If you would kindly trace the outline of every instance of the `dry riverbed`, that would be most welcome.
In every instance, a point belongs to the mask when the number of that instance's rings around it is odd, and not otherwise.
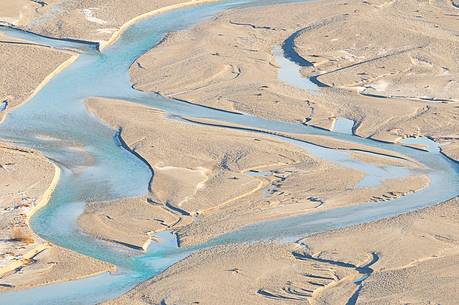
[[[383,1],[325,1],[297,4],[287,4],[228,11],[189,30],[171,34],[162,44],[137,60],[130,71],[135,88],[223,109],[332,129],[340,116],[355,121],[354,130],[357,135],[387,141],[397,141],[404,137],[426,135],[444,144],[441,151],[457,161],[459,149],[458,32],[457,1]],[[216,122],[200,121],[193,124],[167,118],[164,113],[122,101],[94,99],[87,102],[88,110],[114,129],[118,127],[127,146],[150,165],[155,174],[148,196],[109,203],[90,202],[79,221],[82,230],[97,238],[144,251],[155,240],[154,233],[166,230],[176,231],[181,245],[196,244],[245,225],[264,220],[347,206],[370,201],[384,201],[406,195],[427,186],[427,177],[419,175],[389,181],[372,188],[356,188],[364,173],[324,161],[295,146],[261,134],[206,126]],[[198,252],[173,266],[162,274],[108,304],[216,304],[280,304],[344,304],[358,295],[357,304],[427,304],[431,303],[452,304],[457,300],[459,245],[458,203],[456,198],[439,206],[378,222],[307,237],[298,243],[284,244],[275,242],[222,246]],[[51,245],[37,237],[28,226],[28,218],[39,203],[45,203],[53,182],[54,166],[37,153],[2,145],[0,149],[0,292],[73,279],[113,270],[112,266]],[[128,21],[137,16],[160,8],[188,2],[175,0],[155,1],[134,0],[37,1],[14,0],[0,3],[0,20],[44,35],[106,42]],[[9,110],[25,101],[71,54],[0,37],[0,103],[7,102],[6,109],[0,113],[0,121]],[[314,77],[325,86],[319,92],[299,90],[278,80],[279,66],[273,54],[292,35],[295,52],[310,62],[301,72],[306,77]],[[381,151],[358,146],[371,153],[353,153],[352,157],[370,164],[419,167],[414,161],[380,157]],[[313,136],[287,135],[331,148],[352,149],[354,144]],[[370,269],[371,275],[361,283],[357,280]]]
[[[171,34],[166,41],[140,58],[130,69],[135,88],[145,91],[157,91],[162,94],[228,110],[247,112],[258,116],[305,123],[325,128],[332,128],[337,117],[345,117],[356,122],[354,130],[357,135],[388,141],[397,141],[404,137],[425,135],[446,143],[457,141],[459,105],[458,28],[457,10],[449,0],[425,1],[356,1],[315,1],[310,3],[275,5],[265,7],[231,10],[188,30]],[[273,53],[274,46],[281,46],[290,37],[293,42],[293,50],[313,65],[302,69],[304,76],[314,76],[326,86],[317,93],[292,88],[278,80],[278,66]]]
[[[284,5],[228,11],[189,30],[172,34],[162,44],[139,59],[130,71],[136,88],[232,111],[241,111],[264,117],[305,123],[329,129],[333,127],[336,117],[345,117],[355,121],[355,134],[387,141],[397,141],[404,137],[426,135],[444,144],[443,152],[453,158],[457,158],[458,79],[457,52],[448,52],[457,49],[457,11],[450,1],[326,1],[303,4]],[[452,304],[459,298],[456,287],[459,281],[457,275],[458,247],[457,198],[439,206],[378,222],[308,237],[299,244],[282,245],[278,243],[223,246],[199,252],[172,267],[161,275],[108,304],[188,303],[195,304],[213,304],[217,297],[220,304],[344,304],[356,297],[358,304],[427,304],[431,303]],[[320,162],[307,170],[314,178],[298,174],[299,164],[275,170],[279,189],[288,191],[287,204],[278,199],[277,194],[270,194],[264,205],[258,205],[259,199],[249,196],[235,202],[228,208],[199,216],[198,220],[178,230],[181,242],[193,243],[235,228],[232,222],[248,223],[265,212],[275,217],[288,210],[298,214],[298,209],[290,209],[298,198],[310,198],[311,194],[297,191],[299,185],[312,185],[319,180],[329,188],[323,193],[331,196],[335,191],[354,186],[357,179],[350,175],[344,179],[331,179],[325,174],[330,165]],[[304,76],[316,76],[326,87],[315,93],[294,89],[278,81],[278,67],[272,51],[297,31],[294,49],[313,64],[302,71]],[[329,181],[347,181],[350,185],[334,185]],[[371,275],[361,282],[364,271]],[[340,177],[339,169],[334,168],[335,177]],[[367,155],[358,157],[370,162]]]
[[[459,284],[458,268],[459,242],[458,200],[454,199],[439,206],[381,221],[308,237],[295,244],[261,243],[223,246],[199,252],[178,263],[159,276],[139,286],[124,296],[104,304],[110,305],[177,304],[213,304],[218,297],[219,304],[348,304],[358,290],[357,304],[454,304],[459,296],[456,288]],[[364,268],[368,263],[372,273],[361,285],[355,283],[370,270]]]
[[[113,204],[101,203],[92,203],[79,220],[83,230],[101,239],[110,240],[138,248],[142,248],[154,232],[173,229],[178,232],[179,242],[183,245],[194,244],[258,221],[347,206],[372,201],[385,201],[409,194],[425,187],[429,182],[426,176],[418,174],[385,181],[373,187],[355,187],[365,175],[361,171],[322,160],[317,156],[313,156],[306,150],[291,144],[253,132],[245,132],[190,123],[166,118],[162,112],[124,101],[93,99],[87,103],[89,111],[113,128],[122,128],[121,136],[126,143],[127,147],[143,158],[152,168],[154,176],[149,197],[119,201]],[[393,165],[416,169],[419,165],[408,160],[384,157],[377,154],[383,151],[360,145],[310,136],[309,141],[333,148],[352,149],[359,148],[376,154],[352,153],[353,158],[381,166]],[[289,135],[297,138],[308,139],[305,135]]]

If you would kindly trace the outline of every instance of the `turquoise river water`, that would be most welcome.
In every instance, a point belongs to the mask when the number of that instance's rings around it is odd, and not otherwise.
[[[457,164],[443,156],[434,143],[424,140],[429,146],[429,152],[403,146],[384,143],[357,137],[349,133],[331,132],[298,124],[263,119],[248,115],[225,112],[165,98],[155,94],[133,90],[128,71],[129,67],[136,59],[159,43],[167,33],[183,29],[229,8],[288,2],[294,1],[264,1],[242,0],[217,2],[177,10],[142,20],[127,29],[114,44],[99,52],[96,45],[79,41],[60,41],[4,27],[0,29],[9,35],[56,48],[76,50],[81,54],[75,62],[55,77],[26,104],[10,113],[0,128],[0,138],[18,145],[39,150],[61,168],[62,176],[49,204],[34,215],[31,221],[32,229],[45,240],[80,253],[118,265],[118,272],[112,274],[106,273],[85,279],[0,294],[0,304],[31,305],[84,305],[95,304],[116,297],[157,274],[194,251],[222,244],[275,239],[293,241],[305,235],[377,220],[433,205],[456,196],[459,192],[459,169]],[[176,117],[203,118],[242,125],[250,129],[258,129],[270,131],[321,135],[400,153],[422,164],[423,168],[418,170],[430,178],[430,185],[422,190],[395,200],[379,203],[364,203],[360,205],[254,224],[215,238],[204,244],[186,248],[178,248],[173,234],[166,232],[159,234],[162,243],[155,244],[145,253],[139,254],[125,248],[94,239],[78,230],[77,221],[87,201],[109,201],[127,197],[142,196],[148,192],[148,186],[153,174],[147,165],[120,145],[115,132],[86,111],[83,101],[94,96],[122,99],[160,109]],[[375,186],[386,179],[408,176],[413,171],[397,167],[380,167],[363,163],[351,157],[348,152],[329,149],[303,142],[266,134],[272,137],[296,144],[317,157],[363,171],[367,175],[357,187]],[[300,79],[299,69],[287,57],[279,58],[281,80],[304,89],[321,91],[308,81]],[[279,57],[280,48],[275,48],[275,55]]]

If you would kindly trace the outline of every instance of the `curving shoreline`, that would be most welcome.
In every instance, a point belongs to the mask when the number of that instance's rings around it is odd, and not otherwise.
[[[29,97],[23,102],[17,106],[12,109],[15,109],[27,103],[31,100],[32,100],[35,95],[42,89],[55,77],[72,64],[79,58],[79,54],[74,54],[74,55],[60,65],[44,79]]]
[[[36,205],[31,209],[27,215],[27,224],[30,228],[30,220],[33,216],[36,213],[47,205],[51,198],[59,182],[61,175],[61,170],[58,166],[48,159],[46,158],[54,167],[55,170],[53,178],[48,188],[42,196],[40,200],[37,205]]]
[[[33,215],[39,210],[46,206],[50,199],[56,187],[59,182],[61,171],[56,165],[46,158],[39,154],[44,159],[48,162],[53,165],[54,169],[54,174],[52,179],[48,187],[45,191],[41,196],[39,202],[35,205],[27,212],[25,222],[28,227],[32,230],[30,224],[30,220]],[[0,278],[9,273],[19,268],[28,264],[32,258],[45,250],[50,248],[51,244],[48,242],[39,242],[34,248],[23,254],[21,259],[13,262],[1,268],[0,269]],[[34,236],[35,241],[33,242],[37,242],[38,236]]]
[[[165,13],[177,9],[195,5],[219,1],[220,0],[191,0],[183,3],[175,4],[157,9],[135,17],[122,25],[112,36],[109,40],[101,43],[99,48],[101,52],[102,51],[109,46],[116,42],[126,29],[141,20],[149,17]]]
[[[9,289],[16,290],[18,285],[20,290],[46,285],[92,277],[107,272],[115,271],[115,269],[102,262],[96,262],[91,258],[70,254],[68,250],[59,247],[48,241],[42,240],[33,230],[30,221],[36,214],[39,211],[45,208],[50,201],[60,180],[61,174],[61,169],[51,161],[35,150],[23,151],[32,155],[37,155],[45,163],[52,165],[54,173],[46,189],[40,195],[38,201],[34,204],[25,212],[24,219],[24,223],[28,228],[34,243],[27,246],[26,252],[17,252],[15,260],[7,264],[0,268],[0,277],[3,283],[13,283]],[[89,267],[77,270],[73,273],[68,273],[60,277],[53,276],[48,272],[62,273],[67,263],[77,262],[79,261],[84,262]],[[41,276],[39,279],[28,281],[28,278],[20,279],[23,277],[36,275],[37,273]],[[47,267],[46,262],[51,259],[53,264]],[[4,293],[8,290],[6,285],[1,292]],[[19,270],[23,270],[23,275],[19,275]],[[12,151],[17,151],[13,147]],[[37,163],[39,159],[34,159]]]
[[[52,72],[46,76],[34,90],[32,94],[25,100],[17,105],[8,109],[3,115],[0,120],[0,124],[2,124],[7,118],[9,112],[19,108],[20,107],[26,104],[31,100],[32,100],[35,95],[43,88],[55,77],[72,64],[79,58],[79,54],[74,54],[68,59],[62,63]]]

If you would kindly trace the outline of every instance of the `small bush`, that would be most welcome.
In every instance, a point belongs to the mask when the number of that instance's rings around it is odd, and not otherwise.
[[[28,244],[30,244],[34,243],[34,239],[31,233],[27,232],[20,228],[14,228],[11,240],[21,242]]]

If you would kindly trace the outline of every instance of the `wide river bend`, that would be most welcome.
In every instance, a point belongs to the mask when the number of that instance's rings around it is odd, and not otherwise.
[[[425,140],[429,147],[428,152],[403,146],[384,143],[357,137],[347,133],[332,132],[297,124],[263,119],[248,115],[240,115],[168,99],[152,93],[143,93],[133,89],[128,72],[130,64],[161,41],[167,33],[183,29],[230,8],[296,1],[264,1],[242,0],[238,1],[221,1],[180,9],[141,20],[124,31],[118,40],[101,52],[92,44],[76,41],[64,42],[8,28],[0,28],[9,35],[56,48],[77,50],[80,54],[77,60],[47,83],[29,102],[10,113],[0,128],[0,138],[20,146],[36,149],[42,152],[60,168],[62,173],[59,183],[48,205],[35,214],[31,221],[32,229],[43,238],[55,244],[117,265],[119,271],[115,274],[103,274],[85,279],[0,294],[0,304],[31,305],[85,305],[94,304],[116,297],[157,274],[194,251],[221,244],[276,239],[291,241],[310,234],[386,218],[443,202],[459,194],[459,168],[457,164],[443,156],[435,144]],[[104,97],[126,100],[162,110],[176,117],[201,118],[245,126],[250,129],[277,132],[321,135],[400,153],[424,165],[423,171],[430,179],[429,186],[418,192],[391,201],[365,204],[255,224],[218,237],[204,244],[186,248],[177,248],[174,235],[167,232],[159,234],[163,242],[153,246],[146,254],[133,256],[130,251],[107,242],[97,241],[80,231],[76,221],[88,201],[106,201],[145,195],[153,173],[145,163],[119,145],[114,131],[86,111],[84,101],[90,97]],[[398,168],[389,168],[381,174],[380,170],[350,158],[349,154],[290,139],[269,135],[299,145],[317,157],[362,170],[367,174],[363,186],[377,183],[386,178],[406,175],[406,170]],[[301,74],[285,56],[281,69],[281,79],[289,83],[288,70],[294,71],[293,79]],[[302,80],[292,79],[293,86]],[[311,88],[311,83],[306,81],[306,88]]]

